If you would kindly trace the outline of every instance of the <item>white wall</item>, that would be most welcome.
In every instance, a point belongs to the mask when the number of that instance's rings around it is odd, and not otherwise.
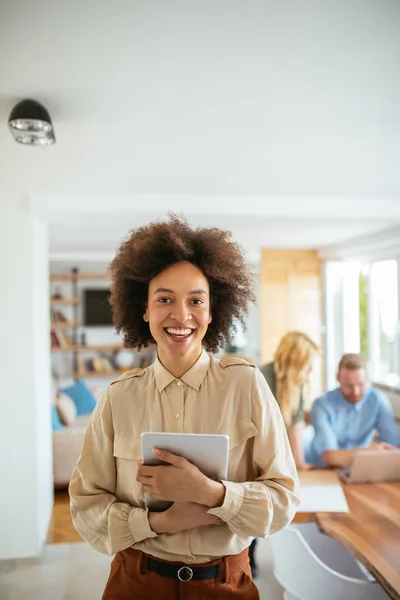
[[[50,398],[50,368],[49,335],[50,326],[49,303],[48,231],[47,225],[36,218],[33,223],[33,277],[32,284],[33,312],[32,317],[34,329],[34,373],[36,424],[36,493],[37,538],[40,549],[46,539],[53,502],[53,468],[52,433],[49,416]]]
[[[15,558],[39,555],[51,514],[52,494],[51,465],[50,402],[48,390],[48,349],[49,343],[47,335],[37,333],[46,321],[48,309],[45,232],[15,197],[0,198],[0,279],[2,286],[0,297],[0,329],[1,335],[0,356],[0,376],[2,384],[0,399],[1,412],[0,427],[0,558]]]

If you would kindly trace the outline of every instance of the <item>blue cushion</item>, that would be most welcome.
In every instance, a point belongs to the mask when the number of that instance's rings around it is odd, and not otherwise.
[[[76,406],[77,412],[77,416],[85,414],[91,413],[96,406],[96,402],[95,398],[83,380],[78,380],[75,384],[69,387],[62,390],[65,393],[72,398]]]
[[[64,427],[60,419],[56,406],[52,405],[51,407],[52,413],[52,430],[55,431],[62,430]]]

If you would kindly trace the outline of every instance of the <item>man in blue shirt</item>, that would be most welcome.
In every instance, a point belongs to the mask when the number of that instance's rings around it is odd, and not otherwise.
[[[386,396],[378,390],[371,388],[367,388],[367,379],[365,363],[362,357],[357,354],[345,354],[340,361],[337,376],[339,387],[326,393],[314,402],[311,413],[311,422],[315,431],[315,435],[306,453],[306,461],[319,467],[328,466],[333,467],[350,465],[355,453],[370,446],[376,429],[380,440],[374,445],[374,449],[378,449],[383,451],[400,445],[399,431],[389,402]]]

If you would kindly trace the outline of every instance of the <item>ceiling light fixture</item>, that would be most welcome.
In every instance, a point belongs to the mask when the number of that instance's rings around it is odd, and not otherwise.
[[[18,143],[27,145],[46,146],[55,143],[54,129],[48,112],[42,105],[35,101],[31,100],[23,100],[15,106],[11,112],[8,122],[12,135]]]

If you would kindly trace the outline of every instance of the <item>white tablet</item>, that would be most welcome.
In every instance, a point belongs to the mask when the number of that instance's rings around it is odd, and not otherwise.
[[[146,432],[141,435],[142,449],[142,457],[144,465],[154,465],[167,464],[155,457],[153,453],[154,448],[167,451],[183,457],[198,467],[202,473],[211,479],[216,480],[227,480],[229,449],[229,436],[221,434],[172,433]],[[145,493],[145,505],[152,511],[162,511],[171,506],[172,502],[154,499]]]

